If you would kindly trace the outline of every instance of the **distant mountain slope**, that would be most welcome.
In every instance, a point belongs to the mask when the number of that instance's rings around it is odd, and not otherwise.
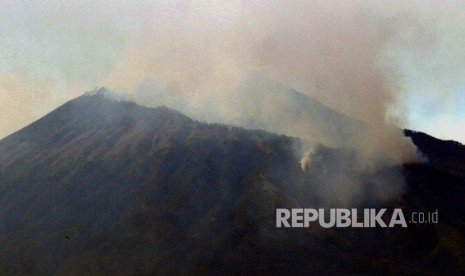
[[[320,207],[317,193],[319,180],[329,173],[322,170],[302,171],[295,150],[297,139],[269,133],[194,121],[178,112],[164,107],[148,108],[129,102],[121,102],[105,98],[105,91],[82,96],[67,103],[46,116],[0,142],[0,274],[78,275],[97,274],[111,275],[158,274],[252,274],[275,275],[282,274],[387,273],[423,273],[447,271],[464,272],[464,217],[460,207],[464,194],[464,177],[430,164],[407,166],[403,169],[410,184],[404,196],[385,206],[390,208],[402,206],[405,210],[416,211],[440,209],[440,225],[414,225],[405,229],[364,228],[324,229],[317,227],[301,229],[275,228],[275,208]],[[316,150],[318,168],[325,168],[328,162],[337,162],[351,170],[353,163],[344,163],[344,158],[357,156],[350,151],[320,146]],[[431,144],[418,144],[421,149],[435,159],[432,148],[441,141],[432,140]],[[372,174],[369,179],[376,179],[377,173],[386,174],[393,168]],[[365,203],[365,207],[381,207],[374,201]],[[451,158],[457,166],[462,162]]]
[[[355,134],[362,131],[366,126],[360,121],[337,111],[310,97],[265,76],[256,73],[251,75],[236,88],[229,97],[213,94],[204,97],[200,104],[189,104],[190,100],[185,94],[171,90],[151,80],[145,81],[137,90],[133,96],[135,101],[144,105],[153,106],[166,105],[181,111],[191,117],[204,121],[212,121],[244,127],[250,129],[260,129],[280,134],[284,134],[307,139],[317,142],[325,141],[326,144],[334,146],[347,146],[354,145],[353,139],[357,139]]]

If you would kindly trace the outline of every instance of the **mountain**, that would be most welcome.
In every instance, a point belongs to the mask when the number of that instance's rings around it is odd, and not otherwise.
[[[252,73],[234,89],[229,96],[213,93],[201,96],[202,101],[189,99],[188,95],[176,90],[176,87],[166,87],[153,80],[146,80],[137,88],[132,98],[136,102],[148,106],[166,105],[182,112],[190,117],[203,121],[214,121],[243,127],[249,129],[260,129],[279,134],[285,134],[297,137],[303,137],[314,142],[324,141],[329,145],[341,147],[355,145],[353,139],[360,138],[353,134],[365,131],[367,126],[362,122],[328,107],[315,99],[299,92],[279,82],[258,73]]]
[[[275,228],[275,208],[318,208],[322,204],[317,192],[328,173],[323,169],[334,163],[352,170],[357,165],[357,154],[348,150],[319,145],[315,153],[317,157],[308,171],[302,171],[295,150],[299,143],[299,139],[257,130],[248,130],[227,125],[201,123],[167,107],[148,108],[133,103],[112,99],[103,88],[70,101],[34,123],[0,141],[0,274],[76,275],[93,274],[117,275],[152,274],[279,274],[392,273],[417,273],[464,272],[465,256],[464,247],[465,219],[461,200],[464,196],[463,153],[465,146],[452,142],[441,141],[421,133],[410,131],[405,132],[429,158],[430,162],[396,168],[385,168],[363,177],[369,182],[393,171],[403,171],[407,180],[407,188],[403,195],[382,204],[371,201],[379,192],[374,187],[360,207],[381,208],[401,207],[408,211],[439,211],[439,224],[412,224],[407,228],[323,228],[316,226],[305,228]]]
[[[261,187],[266,184],[264,173],[270,166],[271,160],[289,150],[292,139],[259,131],[246,131],[237,128],[196,122],[177,112],[164,107],[150,109],[128,102],[120,102],[108,99],[103,90],[99,93],[87,94],[67,103],[38,121],[0,142],[0,204],[2,211],[0,218],[0,268],[1,274],[33,274],[114,273],[181,272],[194,269],[200,270],[226,248],[237,250],[237,245],[247,236],[254,219],[262,214],[245,208],[257,193],[269,196]],[[261,202],[255,202],[251,207],[259,209]],[[274,201],[262,200],[269,205]],[[243,219],[235,218],[238,212]]]

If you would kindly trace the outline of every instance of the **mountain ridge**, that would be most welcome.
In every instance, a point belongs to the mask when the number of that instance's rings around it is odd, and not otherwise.
[[[236,88],[231,88],[230,95],[226,98],[221,94],[213,93],[199,96],[200,100],[194,99],[195,104],[191,104],[192,100],[185,94],[161,85],[152,80],[146,80],[136,90],[131,99],[136,102],[148,106],[154,106],[165,104],[199,121],[214,122],[243,127],[247,129],[260,129],[270,132],[308,139],[316,136],[314,143],[323,141],[332,146],[353,146],[354,132],[367,130],[367,124],[331,108],[317,100],[268,77],[256,73],[239,83]]]

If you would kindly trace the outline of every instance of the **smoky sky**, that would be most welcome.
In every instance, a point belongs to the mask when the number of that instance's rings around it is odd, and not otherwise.
[[[427,130],[438,136],[464,140],[465,135],[456,130],[465,115],[463,108],[464,80],[464,53],[461,46],[465,39],[464,5],[457,1],[229,1],[225,3],[216,1],[113,1],[110,5],[104,1],[83,1],[75,2],[49,1],[33,3],[18,1],[0,1],[0,31],[1,37],[0,90],[3,107],[0,116],[9,123],[2,126],[2,137],[43,115],[65,101],[97,86],[106,86],[129,94],[134,93],[147,80],[155,82],[181,96],[191,107],[205,106],[206,117],[210,108],[216,108],[221,116],[228,118],[237,114],[227,104],[251,73],[258,73],[314,98],[339,111],[376,126],[386,124]],[[381,128],[383,133],[389,128]]]

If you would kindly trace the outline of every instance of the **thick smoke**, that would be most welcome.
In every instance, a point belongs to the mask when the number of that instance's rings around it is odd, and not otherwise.
[[[238,89],[245,84],[252,74],[262,74],[315,98],[335,109],[374,126],[378,129],[385,124],[388,117],[393,121],[403,121],[398,117],[393,119],[390,109],[404,90],[398,81],[400,61],[390,53],[392,49],[417,45],[417,41],[429,39],[429,34],[421,29],[415,20],[405,20],[403,15],[397,12],[395,3],[385,6],[378,3],[371,4],[361,1],[344,1],[336,3],[323,1],[297,1],[290,5],[281,1],[271,1],[266,3],[250,2],[237,2],[226,6],[202,1],[192,1],[163,6],[153,10],[153,20],[148,28],[141,31],[141,40],[131,47],[120,65],[108,78],[107,82],[114,86],[133,91],[148,79],[154,80],[164,89],[178,95],[180,101],[188,103],[187,110],[194,110],[206,118],[218,117],[227,122],[239,122],[255,116],[254,111],[238,112],[237,107],[231,103],[238,94]],[[411,160],[414,149],[409,149],[400,132],[390,129],[373,132],[376,137],[370,144],[376,144],[375,148],[384,147],[402,161]],[[274,108],[283,105],[279,99],[266,110],[260,110],[261,114],[267,112],[272,116],[278,112],[286,112],[285,108],[281,110]],[[261,98],[254,97],[253,90],[247,99],[253,104],[260,105]],[[291,131],[292,135],[309,136]],[[409,30],[406,36],[404,29]]]
[[[197,119],[222,122],[267,130],[299,137],[307,141],[309,145],[300,155],[303,169],[312,167],[312,159],[308,153],[314,145],[322,144],[332,147],[355,148],[362,157],[358,159],[360,170],[375,170],[420,160],[413,143],[405,137],[396,125],[403,123],[402,110],[398,109],[406,92],[401,68],[406,65],[402,56],[411,51],[418,53],[428,52],[435,39],[434,32],[425,27],[425,22],[419,3],[356,1],[313,1],[279,2],[238,1],[227,5],[201,1],[181,1],[151,10],[153,17],[149,28],[141,30],[139,41],[130,47],[123,61],[109,76],[106,81],[111,86],[133,92],[131,97],[144,104],[164,104],[178,109]],[[319,108],[317,101],[307,102],[291,87],[354,119]],[[334,166],[332,174],[341,179],[354,177],[345,173],[341,166]],[[344,193],[359,192],[361,185],[353,184],[350,189],[341,189]],[[403,181],[400,176],[393,185],[398,185],[393,191],[399,191]]]
[[[201,1],[190,1],[169,5],[153,11],[154,17],[149,29],[144,31],[140,42],[133,46],[117,69],[109,77],[107,82],[122,89],[134,91],[131,97],[144,104],[164,104],[178,109],[197,119],[234,124],[252,128],[260,128],[302,138],[308,142],[307,148],[298,154],[302,157],[301,164],[304,170],[312,167],[312,160],[308,152],[313,152],[312,147],[320,143],[332,147],[356,148],[361,156],[357,170],[374,170],[419,160],[415,146],[391,123],[403,121],[390,110],[404,91],[400,81],[400,60],[393,54],[394,50],[417,46],[423,40],[431,39],[428,32],[422,31],[415,19],[407,20],[394,9],[388,10],[382,5],[356,1],[342,1],[337,3],[322,1],[297,1],[290,5],[282,1],[234,3],[227,7]],[[361,193],[362,182],[351,169],[349,174],[340,164],[331,168],[330,163],[328,169],[341,180],[351,183],[347,189],[331,187],[341,192],[341,203],[350,202],[351,192]],[[331,110],[321,109],[317,101],[309,102],[289,86],[353,118],[346,117]],[[391,190],[399,191],[404,179],[398,176]],[[337,185],[345,185],[340,180]]]

